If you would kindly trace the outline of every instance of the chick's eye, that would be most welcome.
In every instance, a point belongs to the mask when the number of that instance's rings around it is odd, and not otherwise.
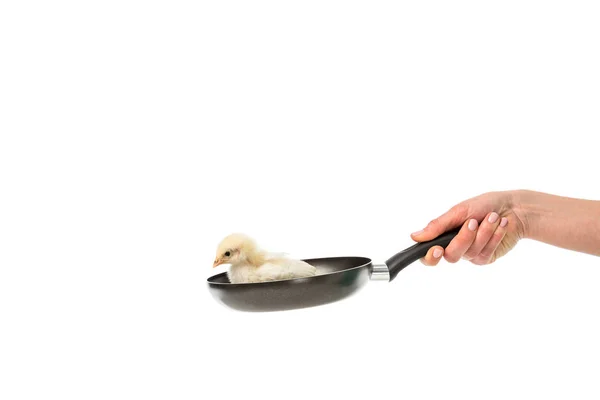
[[[230,251],[228,251],[223,254],[227,257],[229,257],[231,255]]]

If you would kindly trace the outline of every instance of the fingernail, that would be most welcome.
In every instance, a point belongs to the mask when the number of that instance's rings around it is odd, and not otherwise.
[[[477,228],[477,221],[475,219],[471,219],[468,224],[468,229],[472,231],[475,231]]]
[[[413,236],[417,236],[424,232],[424,230],[422,230],[412,233]]]
[[[500,227],[505,227],[508,223],[508,219],[505,217],[503,217],[500,224]]]
[[[497,213],[493,212],[489,215],[488,222],[493,224],[494,223],[498,220],[499,216]]]
[[[437,248],[433,251],[433,257],[436,258],[440,258],[441,256],[443,251],[441,249]]]

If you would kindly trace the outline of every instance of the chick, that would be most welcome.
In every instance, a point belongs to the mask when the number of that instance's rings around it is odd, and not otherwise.
[[[235,284],[240,283],[253,283],[306,277],[310,277],[316,275],[316,268],[304,261],[291,259],[282,255],[269,253],[259,248],[254,240],[245,234],[235,233],[224,238],[218,246],[215,260],[213,264],[213,268],[222,264],[230,264],[231,266],[227,274],[230,282]]]

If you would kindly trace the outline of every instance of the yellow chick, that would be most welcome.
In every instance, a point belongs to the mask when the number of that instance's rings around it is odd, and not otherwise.
[[[235,284],[240,283],[254,283],[308,277],[316,275],[316,268],[304,261],[291,259],[282,255],[269,253],[258,248],[256,242],[248,236],[240,233],[234,233],[224,238],[218,246],[215,260],[213,264],[213,268],[223,264],[230,264],[230,268],[227,274],[230,282]]]

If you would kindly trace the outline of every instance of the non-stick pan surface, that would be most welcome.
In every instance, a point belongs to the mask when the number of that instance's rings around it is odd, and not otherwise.
[[[286,310],[310,307],[334,302],[345,298],[355,293],[366,284],[374,273],[375,268],[380,269],[382,265],[390,282],[402,269],[413,262],[425,256],[429,249],[437,244],[445,248],[459,231],[455,230],[446,233],[431,241],[416,244],[388,259],[385,264],[375,266],[369,258],[359,257],[343,257],[308,259],[304,260],[317,268],[317,275],[312,277],[259,283],[231,284],[225,272],[211,277],[207,280],[210,292],[221,303],[235,310],[261,312]]]

